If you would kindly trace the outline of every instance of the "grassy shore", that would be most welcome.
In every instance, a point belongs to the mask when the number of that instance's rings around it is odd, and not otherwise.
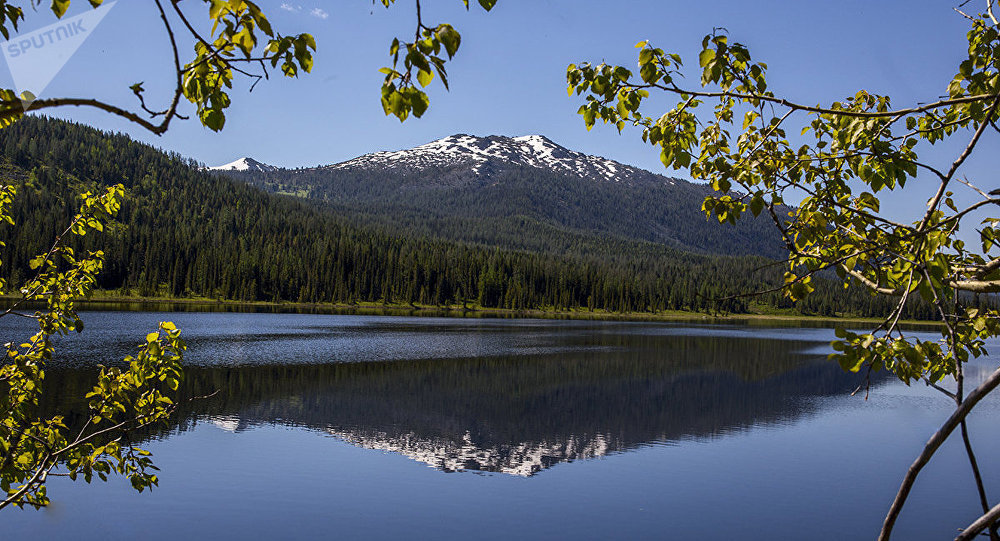
[[[585,308],[566,310],[552,308],[536,309],[510,309],[482,307],[471,303],[442,306],[400,303],[365,302],[351,303],[315,303],[224,300],[200,297],[185,298],[165,297],[147,297],[123,295],[112,292],[99,292],[77,302],[79,309],[86,310],[271,312],[276,313],[311,313],[377,315],[519,318],[588,320],[701,322],[754,324],[764,326],[808,326],[825,327],[837,325],[877,325],[881,319],[839,315],[835,317],[798,314],[791,309],[781,310],[761,307],[761,312],[732,314],[673,310],[654,312],[612,312],[604,310],[590,310]],[[911,320],[900,322],[908,326],[936,328],[939,322]],[[0,296],[0,307],[8,307],[20,297]]]

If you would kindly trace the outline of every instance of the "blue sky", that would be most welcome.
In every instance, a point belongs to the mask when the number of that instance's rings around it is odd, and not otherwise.
[[[448,64],[452,91],[446,92],[437,81],[430,87],[431,106],[423,118],[401,122],[384,116],[379,103],[380,67],[388,64],[387,47],[393,36],[412,36],[415,17],[411,0],[399,0],[389,11],[366,0],[259,1],[275,27],[286,33],[311,32],[319,46],[313,72],[294,80],[274,76],[249,94],[247,81],[237,82],[225,131],[215,134],[193,120],[175,123],[162,138],[103,113],[81,109],[50,110],[55,115],[130,134],[136,138],[215,166],[248,155],[265,162],[288,167],[333,163],[374,151],[407,148],[455,133],[517,135],[540,133],[567,147],[661,172],[657,150],[643,144],[635,130],[620,136],[612,127],[599,126],[588,133],[575,112],[582,100],[566,96],[564,73],[569,62],[605,61],[634,66],[636,41],[647,39],[663,49],[680,53],[688,66],[696,68],[701,37],[716,27],[727,27],[732,39],[747,44],[755,58],[768,63],[772,90],[806,103],[828,103],[861,89],[892,95],[897,106],[939,97],[965,54],[967,22],[951,9],[958,2],[880,0],[831,2],[719,0],[713,2],[556,0],[501,0],[490,14],[475,6],[467,12],[459,0],[424,0],[424,21],[452,23],[464,36],[458,56]],[[143,0],[120,0],[48,88],[43,97],[92,95],[120,105],[135,105],[127,85],[144,80],[151,104],[166,103],[170,86],[170,55],[153,3]],[[27,15],[26,31],[54,21],[52,15],[43,9]],[[182,3],[194,18],[205,18],[205,3],[191,0]],[[86,2],[76,0],[70,14],[88,10]],[[992,166],[972,163],[968,171],[992,171]],[[0,83],[9,84],[9,74],[1,74]],[[995,137],[983,143],[996,147]]]

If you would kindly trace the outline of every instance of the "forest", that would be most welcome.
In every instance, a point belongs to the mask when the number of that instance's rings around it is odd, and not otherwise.
[[[776,292],[750,297],[739,296],[780,286],[783,270],[773,260],[758,256],[724,256],[682,251],[659,244],[614,236],[582,237],[557,230],[560,243],[581,243],[552,251],[552,241],[543,238],[552,228],[536,227],[525,217],[521,233],[537,250],[507,248],[440,238],[420,229],[382,221],[359,223],[356,216],[316,202],[266,192],[245,183],[204,172],[195,162],[115,134],[55,119],[33,116],[0,131],[3,181],[19,187],[13,210],[16,226],[5,226],[2,273],[15,285],[30,276],[29,258],[45,251],[75,212],[79,193],[120,182],[128,195],[115,224],[99,237],[88,236],[85,249],[105,251],[106,256],[98,287],[107,293],[133,296],[347,304],[363,302],[436,306],[460,305],[517,310],[597,310],[615,312],[658,312],[674,310],[734,313],[780,309],[811,315],[877,316],[888,313],[894,300],[818,279],[816,292],[796,304]],[[929,319],[935,315],[928,303],[909,301],[904,318]]]

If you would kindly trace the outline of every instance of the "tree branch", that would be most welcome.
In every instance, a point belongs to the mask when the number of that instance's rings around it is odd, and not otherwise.
[[[955,541],[970,541],[976,537],[993,523],[1000,519],[1000,504],[999,503],[963,530],[961,534],[955,538]]]
[[[717,98],[731,98],[747,100],[760,100],[784,106],[797,110],[815,113],[864,118],[887,118],[924,112],[953,105],[973,103],[990,99],[996,99],[1000,94],[981,94],[941,100],[920,106],[892,111],[854,111],[803,105],[783,98],[777,98],[773,96],[741,93],[727,91],[715,92],[686,90],[675,86],[667,86],[659,84],[623,84],[622,86],[635,89],[655,88],[676,94],[682,94],[686,96]]]
[[[971,392],[927,443],[921,453],[911,465],[908,470],[886,517],[878,541],[888,541],[896,521],[919,473],[932,457],[937,450],[966,417],[973,408],[981,399],[1000,385],[1000,369],[997,369],[981,384]],[[1000,516],[1000,505],[991,510],[997,512],[996,516]]]
[[[159,136],[166,131],[170,120],[166,118],[159,124],[154,124],[135,113],[110,104],[105,103],[95,99],[75,98],[54,98],[33,100],[25,110],[19,100],[7,101],[1,101],[0,119],[14,118],[24,113],[53,107],[72,106],[82,106],[93,107],[124,118],[137,124]]]
[[[973,450],[968,434],[967,423],[963,420],[960,426],[962,439],[964,444],[973,474],[979,498],[984,514],[989,514],[990,508],[984,485],[976,457]],[[991,529],[989,533],[991,541],[999,541],[996,529]]]

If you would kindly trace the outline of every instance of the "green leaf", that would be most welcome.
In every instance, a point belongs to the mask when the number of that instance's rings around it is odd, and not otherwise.
[[[420,70],[417,74],[417,78],[419,83],[423,88],[429,85],[433,79],[433,72]],[[421,115],[415,115],[419,117]]]
[[[715,59],[716,53],[713,49],[704,49],[699,55],[699,65],[703,68],[707,66]]]
[[[70,0],[52,0],[51,5],[51,11],[55,14],[57,18],[61,18],[66,12],[70,4]]]
[[[443,24],[438,27],[436,34],[438,40],[442,43],[449,58],[451,58],[455,55],[461,44],[461,36],[451,25]]]

